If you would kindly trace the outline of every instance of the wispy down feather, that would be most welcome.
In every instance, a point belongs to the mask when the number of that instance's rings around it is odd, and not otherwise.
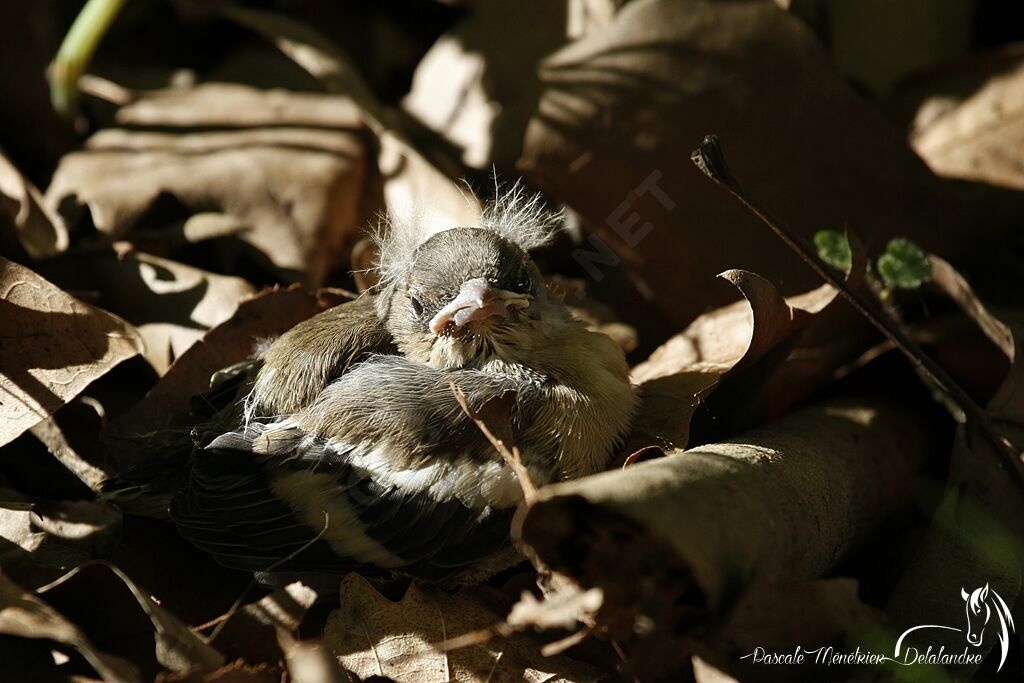
[[[539,194],[530,194],[517,182],[506,191],[496,186],[496,198],[484,207],[481,213],[479,226],[443,226],[430,218],[429,210],[425,209],[408,215],[388,215],[383,218],[372,236],[378,250],[378,287],[383,290],[401,280],[413,265],[416,249],[434,234],[456,227],[480,227],[494,231],[528,251],[549,243],[562,225],[563,213],[547,210]]]

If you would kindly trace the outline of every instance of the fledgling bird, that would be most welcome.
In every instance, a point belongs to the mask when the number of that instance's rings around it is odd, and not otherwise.
[[[458,404],[450,385],[458,385],[474,408],[510,389],[516,396],[511,417],[516,443],[532,480],[538,485],[602,471],[629,426],[636,402],[622,350],[606,335],[590,331],[551,293],[527,252],[548,242],[554,231],[553,218],[518,190],[485,211],[480,225],[424,234],[414,224],[394,226],[379,239],[380,281],[374,293],[326,311],[292,328],[267,347],[240,377],[244,402],[231,418],[237,424],[195,452],[187,482],[170,503],[170,515],[182,535],[225,565],[254,572],[338,574],[347,571],[457,583],[483,578],[511,563],[509,528],[512,513],[524,494],[515,474]]]

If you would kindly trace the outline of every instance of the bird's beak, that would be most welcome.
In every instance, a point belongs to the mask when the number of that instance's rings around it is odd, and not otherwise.
[[[505,317],[510,309],[523,309],[529,307],[529,299],[526,295],[494,288],[483,278],[474,278],[463,283],[457,296],[434,316],[428,326],[436,335],[449,330],[458,330],[471,321],[483,320],[495,316]]]

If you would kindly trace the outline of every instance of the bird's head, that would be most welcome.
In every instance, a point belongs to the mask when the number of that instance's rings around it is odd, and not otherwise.
[[[401,268],[393,268],[390,282],[382,293],[381,314],[397,345],[407,357],[440,368],[477,367],[491,358],[524,363],[531,350],[542,344],[550,331],[570,318],[567,309],[548,289],[527,250],[549,240],[555,224],[552,215],[541,213],[535,199],[530,199],[528,212],[518,211],[518,223],[508,222],[508,206],[500,215],[493,209],[484,213],[483,227],[458,227],[431,234],[403,257]],[[382,258],[395,260],[395,245],[386,245]]]

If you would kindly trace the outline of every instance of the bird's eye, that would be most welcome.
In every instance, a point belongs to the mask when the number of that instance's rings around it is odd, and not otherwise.
[[[421,302],[417,297],[410,295],[410,299],[411,303],[414,313],[418,316],[422,315],[423,311],[423,306]]]
[[[530,276],[528,271],[523,270],[515,281],[513,287],[513,291],[520,293],[525,293],[530,289],[532,285]]]

